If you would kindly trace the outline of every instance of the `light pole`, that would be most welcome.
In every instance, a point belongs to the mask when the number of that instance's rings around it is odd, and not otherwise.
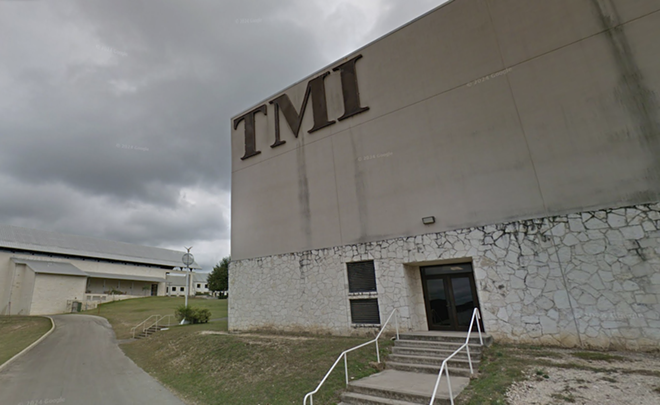
[[[189,278],[190,272],[191,270],[189,266],[193,263],[194,263],[194,257],[190,252],[191,248],[192,249],[192,245],[190,248],[183,247],[187,250],[187,253],[183,255],[182,260],[182,261],[186,266],[188,270],[186,274],[186,280],[185,303],[186,308],[188,305],[188,297],[190,290],[190,285]]]

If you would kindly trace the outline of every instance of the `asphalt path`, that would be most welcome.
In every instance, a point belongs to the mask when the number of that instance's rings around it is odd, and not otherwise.
[[[170,405],[185,405],[182,401],[141,369],[121,351],[117,344],[113,330],[105,318],[87,315],[61,315],[51,317],[55,320],[56,329],[38,345],[11,363],[0,372],[0,405],[44,405],[48,404],[89,405],[157,404]]]

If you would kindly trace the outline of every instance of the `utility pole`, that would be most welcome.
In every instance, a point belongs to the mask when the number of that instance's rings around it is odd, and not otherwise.
[[[191,270],[189,266],[193,263],[194,263],[194,256],[189,252],[192,248],[192,246],[188,248],[184,247],[187,251],[187,253],[183,255],[182,260],[182,261],[186,266],[188,270],[186,274],[186,282],[185,301],[185,305],[187,308],[188,304],[188,296],[190,292],[190,272]]]

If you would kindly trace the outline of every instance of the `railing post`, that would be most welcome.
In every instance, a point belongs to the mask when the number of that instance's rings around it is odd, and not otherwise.
[[[450,379],[448,369],[448,365],[446,369],[445,368],[446,373],[448,389],[449,394],[451,403],[451,405],[454,405],[454,399],[452,391]]]
[[[375,341],[375,342],[377,357],[377,363],[380,364],[380,358],[379,349],[378,340]]]
[[[348,386],[349,382],[348,370],[347,365],[347,353],[344,353],[345,372],[345,376],[346,386]]]
[[[471,375],[472,374],[474,374],[473,368],[471,360],[469,345],[469,342],[466,346],[467,355],[470,368]]]
[[[395,309],[396,312],[395,317],[396,335],[396,340],[399,340],[399,324],[398,320],[399,314],[398,316],[398,311],[399,310]]]
[[[481,347],[482,345],[483,347],[483,341],[481,329],[479,320],[481,319],[480,312],[476,307],[475,309],[477,316],[477,326],[479,334]]]

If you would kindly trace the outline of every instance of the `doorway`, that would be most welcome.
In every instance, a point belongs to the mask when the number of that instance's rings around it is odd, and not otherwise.
[[[477,292],[471,263],[463,263],[461,264],[453,264],[421,267],[421,275],[429,330],[462,331],[467,331],[475,308],[479,308]]]
[[[151,284],[151,296],[157,296],[158,288],[158,284]]]

